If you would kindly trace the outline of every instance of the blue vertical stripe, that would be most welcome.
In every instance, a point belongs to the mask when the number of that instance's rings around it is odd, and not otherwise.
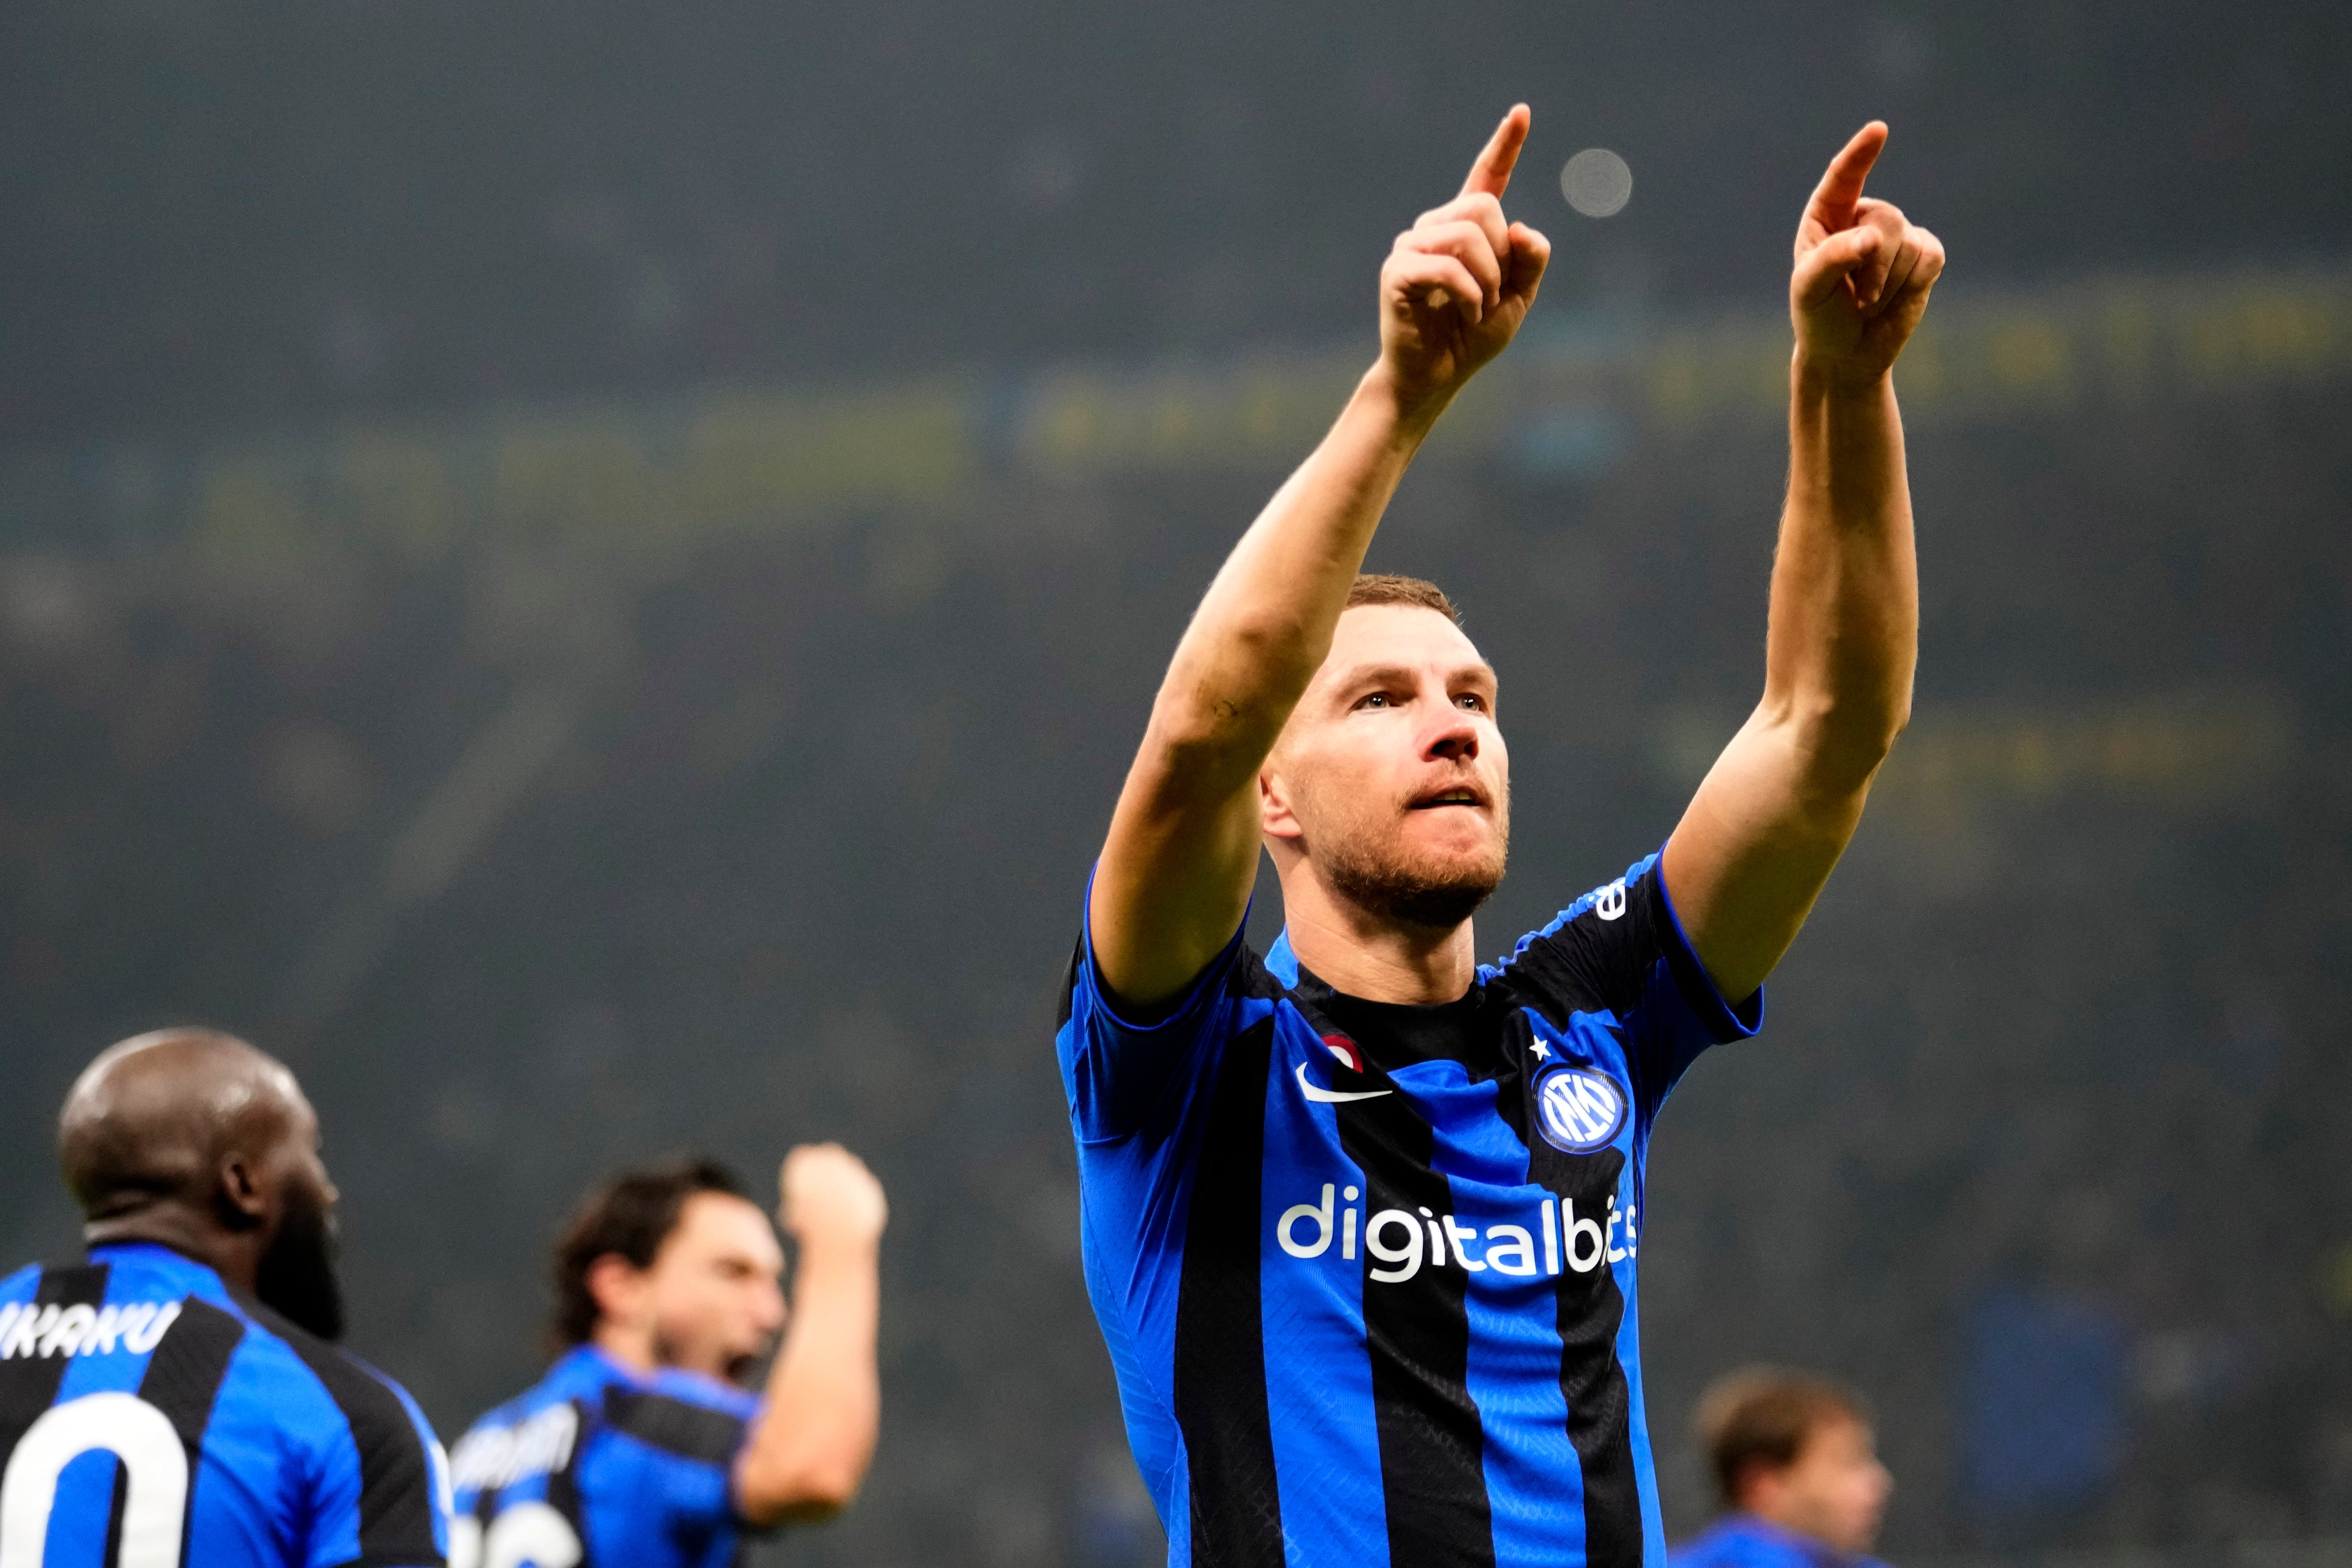
[[[119,1463],[111,1451],[101,1448],[87,1452],[68,1464],[59,1475],[50,1517],[46,1562],[53,1564],[102,1562],[104,1557]],[[97,1393],[135,1393],[151,1356],[128,1353],[118,1336],[111,1353],[71,1355],[63,1369],[54,1405],[62,1405]],[[158,1289],[152,1279],[131,1269],[111,1268],[102,1305],[173,1300],[178,1292]]]
[[[1486,1436],[1484,1460],[1496,1568],[1549,1568],[1581,1557],[1585,1522],[1578,1459],[1567,1432],[1567,1406],[1558,1375],[1563,1346],[1554,1323],[1555,1280],[1544,1268],[1543,1190],[1529,1184],[1528,1151],[1495,1110],[1496,1082],[1471,1082],[1461,1067],[1448,1060],[1411,1068],[1417,1097],[1445,1097],[1433,1159],[1448,1184],[1466,1258],[1487,1266],[1469,1272],[1465,1300],[1470,1331],[1466,1381]],[[1527,1233],[1529,1274],[1506,1272],[1521,1266],[1516,1234],[1494,1234],[1504,1226]]]
[[[1382,1568],[1391,1561],[1369,1359],[1364,1350],[1361,1172],[1343,1152],[1333,1103],[1308,1104],[1295,1077],[1312,1035],[1292,1013],[1278,1025],[1267,1078],[1261,1226],[1262,1326],[1267,1367],[1269,1412],[1284,1518],[1314,1521],[1315,1541],[1286,1542],[1293,1552],[1307,1547],[1316,1561]],[[1280,1246],[1276,1233],[1284,1213],[1303,1203],[1319,1208],[1327,1184],[1332,1200],[1328,1242],[1315,1258],[1294,1257]],[[1290,1234],[1301,1247],[1313,1247],[1321,1233],[1318,1223],[1300,1217]],[[1348,1258],[1346,1213],[1356,1209],[1355,1259]],[[1344,1192],[1351,1184],[1360,1196],[1352,1205]]]

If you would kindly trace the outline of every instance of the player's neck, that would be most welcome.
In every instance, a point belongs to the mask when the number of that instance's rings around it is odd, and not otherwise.
[[[596,1348],[626,1369],[640,1374],[649,1374],[659,1369],[652,1331],[649,1327],[636,1328],[600,1319],[593,1336]]]
[[[1807,1506],[1807,1499],[1781,1497],[1758,1499],[1752,1496],[1743,1503],[1741,1511],[1787,1534],[1811,1542],[1816,1542],[1852,1555],[1860,1555],[1858,1551],[1840,1545],[1820,1516],[1819,1510]]]
[[[1301,965],[1338,991],[1370,1001],[1413,1005],[1448,1004],[1468,994],[1476,973],[1474,922],[1467,918],[1449,931],[1381,919],[1333,894],[1303,868],[1283,879],[1286,927],[1291,948]]]
[[[229,1287],[250,1293],[257,1289],[260,1249],[255,1237],[227,1233],[171,1204],[158,1204],[131,1214],[89,1222],[83,1228],[86,1247],[143,1243],[163,1247],[211,1268]]]

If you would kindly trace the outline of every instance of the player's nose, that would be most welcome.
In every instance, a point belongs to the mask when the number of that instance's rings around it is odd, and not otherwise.
[[[1449,702],[1441,710],[1445,719],[1424,739],[1423,755],[1426,759],[1468,762],[1478,754],[1478,731],[1467,714]]]

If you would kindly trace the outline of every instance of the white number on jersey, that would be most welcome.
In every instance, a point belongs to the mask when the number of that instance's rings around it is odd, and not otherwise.
[[[576,1534],[560,1512],[542,1501],[524,1501],[507,1506],[497,1516],[485,1533],[478,1521],[467,1516],[452,1521],[449,1568],[577,1568],[584,1553]],[[0,1563],[0,1568],[13,1568],[13,1564]]]
[[[108,1450],[121,1461],[126,1480],[118,1568],[178,1568],[189,1479],[187,1457],[178,1434],[163,1412],[127,1392],[92,1394],[49,1408],[26,1430],[11,1455],[0,1484],[0,1568],[42,1568],[59,1477],[69,1463],[92,1450]]]

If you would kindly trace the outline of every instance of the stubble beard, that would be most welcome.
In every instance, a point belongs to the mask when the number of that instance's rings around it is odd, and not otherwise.
[[[1469,919],[1498,888],[1506,874],[1509,830],[1507,816],[1497,820],[1497,841],[1490,854],[1441,861],[1414,858],[1369,833],[1327,835],[1311,851],[1323,880],[1340,898],[1381,920],[1447,931]]]
[[[772,1351],[768,1350],[747,1354],[726,1354],[718,1358],[719,1367],[715,1373],[697,1358],[691,1357],[686,1346],[677,1339],[656,1327],[650,1353],[658,1365],[683,1368],[716,1376],[739,1386],[747,1386],[751,1378],[769,1360]]]

